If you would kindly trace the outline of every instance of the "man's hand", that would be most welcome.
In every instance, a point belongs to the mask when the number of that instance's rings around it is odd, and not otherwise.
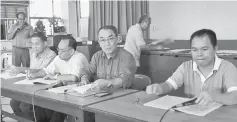
[[[12,68],[9,73],[11,76],[15,76],[20,73],[17,69],[18,68]]]
[[[52,74],[48,74],[42,79],[47,80],[56,80],[55,77],[56,76]]]
[[[206,92],[204,92],[200,93],[200,94],[196,101],[194,102],[197,103],[198,103],[198,104],[207,106],[213,102],[213,99],[210,93]]]
[[[64,86],[63,82],[61,81],[57,81],[59,82],[52,83],[51,86],[50,84],[48,88],[56,88],[57,87]]]
[[[107,88],[108,88],[111,83],[109,80],[101,79],[99,79],[93,82],[95,83],[92,84],[92,88],[100,89]]]
[[[146,93],[148,94],[152,94],[161,95],[163,93],[163,89],[161,85],[159,84],[153,84],[146,87]]]
[[[81,86],[89,84],[89,81],[83,80],[85,81],[81,81],[79,84],[79,86]]]

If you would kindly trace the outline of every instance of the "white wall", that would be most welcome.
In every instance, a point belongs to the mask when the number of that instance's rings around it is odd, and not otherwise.
[[[237,1],[228,2],[220,1],[213,2],[201,1],[188,2],[184,1],[174,1],[176,2],[168,1],[150,1],[150,15],[152,19],[152,23],[150,29],[150,38],[164,38],[170,35],[174,39],[189,39],[192,33],[198,29],[207,28],[211,29],[215,31],[218,39],[237,39]]]

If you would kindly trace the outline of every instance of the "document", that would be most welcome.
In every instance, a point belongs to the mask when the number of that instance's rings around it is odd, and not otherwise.
[[[167,110],[168,109],[174,106],[190,100],[192,99],[186,98],[185,98],[173,96],[165,95],[167,96],[162,97],[152,101],[145,103],[144,106],[146,106],[158,108]],[[204,116],[218,108],[222,106],[222,104],[216,103],[215,102],[207,106],[196,104],[182,107],[174,108],[174,110],[175,110],[189,114],[200,116]]]
[[[153,41],[149,44],[157,45],[164,44],[162,45],[167,44],[174,42],[174,40],[170,38],[165,38],[167,39],[150,39]]]
[[[42,78],[38,78],[36,79],[29,80],[29,79],[20,80],[20,81],[13,83],[16,84],[20,84],[29,85],[38,84],[42,84],[49,85],[54,83],[58,81],[56,80],[45,80]]]
[[[217,54],[229,54],[230,55],[237,54],[237,50],[219,50],[218,49]]]
[[[216,103],[215,102],[207,106],[196,104],[188,106],[181,107],[177,108],[174,109],[177,110],[181,112],[183,112],[189,114],[200,116],[204,116],[213,111],[222,106],[222,104]]]
[[[190,100],[192,99],[179,97],[167,95],[165,96],[164,96],[155,100],[145,103],[144,106],[153,107],[167,110],[168,109],[174,106]]]
[[[68,92],[69,94],[69,92],[73,92],[74,90],[71,88],[77,87],[78,84],[72,84],[74,85],[70,85],[62,86],[54,88],[48,89],[49,92],[51,92],[55,93],[60,94]]]
[[[1,73],[1,78],[6,79],[14,78],[26,76],[25,74],[19,73],[19,74],[15,76],[11,76],[9,73],[9,71],[4,71],[2,72]]]

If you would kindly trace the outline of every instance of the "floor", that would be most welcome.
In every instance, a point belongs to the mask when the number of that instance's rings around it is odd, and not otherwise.
[[[13,112],[9,104],[11,99],[6,97],[1,96],[1,106],[3,110],[8,112],[13,113]],[[3,117],[3,121],[6,122],[17,122],[17,121],[8,117]]]

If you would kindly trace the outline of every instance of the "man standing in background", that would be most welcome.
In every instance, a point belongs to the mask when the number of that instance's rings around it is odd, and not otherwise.
[[[24,12],[20,12],[16,14],[17,19],[17,23],[15,24],[9,29],[8,34],[7,36],[9,40],[12,40],[12,46],[13,44],[12,51],[12,64],[19,67],[21,66],[25,67],[29,67],[30,65],[30,60],[29,51],[28,47],[30,47],[29,42],[29,38],[33,33],[33,27],[29,25],[26,21],[26,15]]]
[[[158,40],[160,39],[149,39],[145,40],[143,34],[143,32],[148,30],[150,26],[151,22],[151,20],[150,16],[146,15],[142,15],[139,20],[137,24],[130,27],[128,31],[125,44],[124,49],[131,53],[134,57],[136,62],[136,65],[139,69],[140,65],[140,58],[141,50],[150,49],[154,48],[157,49],[162,49],[163,47],[163,45],[159,43],[161,42],[164,42],[169,43],[167,42],[172,42],[172,40],[168,38],[166,39]]]

